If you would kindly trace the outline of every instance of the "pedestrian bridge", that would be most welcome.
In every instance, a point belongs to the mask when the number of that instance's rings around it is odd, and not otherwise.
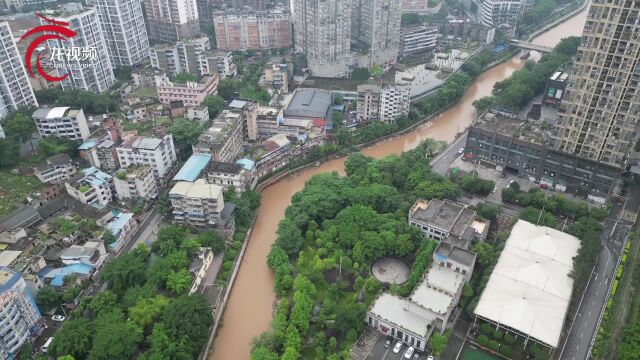
[[[537,51],[543,53],[549,53],[553,51],[553,48],[541,45],[539,45],[528,42],[517,40],[509,40],[510,44],[512,45],[523,49]]]

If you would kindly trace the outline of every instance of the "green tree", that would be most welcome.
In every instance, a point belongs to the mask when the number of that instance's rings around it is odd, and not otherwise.
[[[110,312],[102,313],[98,316],[94,324],[95,330],[92,347],[89,353],[88,360],[130,359],[135,352],[139,343],[143,340],[143,333],[142,329],[132,322],[126,320],[120,310],[115,310]]]
[[[371,74],[367,68],[355,68],[352,73],[351,75],[352,79],[357,80],[368,80],[371,76]]]
[[[14,139],[6,138],[0,138],[0,167],[9,167],[15,165],[20,160],[19,155],[19,151],[20,147]]]
[[[24,343],[20,349],[19,355],[18,358],[20,360],[31,360],[33,356],[34,351],[32,343],[28,341]]]
[[[234,97],[235,92],[236,92],[238,87],[236,82],[232,79],[224,79],[219,82],[217,90],[218,90],[218,95],[224,99],[224,100],[229,101]]]
[[[371,69],[371,71],[370,72],[372,77],[377,78],[378,78],[384,74],[384,69],[380,66],[378,65],[374,65]]]
[[[192,154],[192,146],[204,130],[203,126],[195,122],[182,118],[181,118],[174,121],[167,131],[173,135],[174,141],[178,148],[180,155],[183,160],[187,159]]]
[[[493,248],[491,244],[484,242],[478,242],[473,246],[473,250],[477,255],[478,264],[482,267],[485,268],[495,260],[495,257],[493,253]]]
[[[121,296],[130,287],[143,285],[146,280],[145,269],[146,271],[146,265],[144,261],[133,254],[129,253],[120,256],[107,263],[103,268],[99,276],[108,283],[113,292]]]
[[[47,312],[53,309],[58,307],[62,304],[62,300],[61,296],[53,287],[49,286],[45,286],[39,290],[36,296],[36,302],[38,306],[43,312]]]
[[[114,74],[117,80],[125,82],[131,80],[132,78],[132,68],[129,66],[121,66],[114,69]]]
[[[143,329],[147,329],[151,325],[160,317],[166,307],[169,303],[169,299],[163,296],[159,295],[152,298],[142,298],[132,307],[128,309],[130,319]]]
[[[215,95],[211,95],[213,96],[208,96],[204,98],[203,104],[208,107],[209,117],[210,119],[214,119],[221,110],[223,109],[225,101],[221,96]]]
[[[495,103],[495,98],[492,96],[486,96],[474,101],[472,104],[475,108],[478,114],[484,113],[485,112],[493,107]]]
[[[439,358],[442,354],[447,346],[450,335],[450,329],[442,335],[435,331],[431,336],[429,340],[429,346],[434,356]]]
[[[187,339],[183,338],[178,338],[174,339],[169,336],[165,327],[162,323],[158,323],[153,328],[152,333],[147,340],[150,344],[150,349],[140,358],[143,360],[190,360],[194,358],[192,354],[193,350],[188,348]]]
[[[194,357],[199,353],[203,345],[207,342],[209,335],[209,328],[213,321],[211,310],[204,298],[200,295],[184,295],[179,297],[168,305],[162,317],[162,323],[169,338],[175,341],[185,342],[186,347]]]
[[[197,81],[197,77],[195,75],[188,73],[183,72],[178,74],[177,74],[174,79],[174,82],[179,83],[193,82]]]
[[[192,278],[190,274],[188,269],[182,269],[177,272],[172,271],[168,274],[166,286],[173,294],[182,294],[186,293],[189,289],[192,282]]]
[[[34,120],[29,116],[19,112],[17,112],[10,115],[5,121],[2,126],[7,136],[12,137],[22,143],[29,141],[31,144],[31,139],[32,135],[37,129]]]
[[[197,236],[197,240],[201,246],[210,248],[215,254],[221,253],[224,249],[224,245],[225,239],[217,231],[213,230],[208,230],[201,233]]]
[[[91,348],[94,332],[93,325],[85,318],[67,320],[62,328],[56,333],[53,341],[49,349],[49,354],[56,356],[70,355],[78,359],[85,359]]]
[[[49,136],[40,140],[38,144],[38,152],[44,156],[48,157],[59,154],[65,153],[71,156],[71,157],[75,157],[76,149],[79,144],[79,142],[53,136]]]
[[[95,318],[102,313],[108,313],[114,310],[119,308],[119,301],[117,296],[111,291],[106,291],[100,292],[91,298],[91,300],[88,306],[89,310],[93,313]]]

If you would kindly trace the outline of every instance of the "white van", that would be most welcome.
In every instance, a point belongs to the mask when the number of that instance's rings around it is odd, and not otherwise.
[[[49,337],[42,347],[41,350],[43,353],[47,353],[48,351],[48,349],[52,342],[54,338],[55,337]]]

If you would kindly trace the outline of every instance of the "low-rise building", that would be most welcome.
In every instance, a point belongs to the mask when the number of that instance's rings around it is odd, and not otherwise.
[[[198,107],[188,107],[185,116],[186,119],[190,120],[194,120],[202,124],[208,121],[209,121],[209,111],[207,106],[200,106]]]
[[[249,99],[235,99],[228,105],[228,109],[233,112],[240,113],[243,124],[243,137],[250,141],[257,141],[259,132],[257,119],[259,110],[259,104],[257,101]]]
[[[543,98],[542,102],[547,105],[558,107],[563,98],[567,84],[569,74],[561,71],[557,71],[548,79],[545,90],[543,94]]]
[[[136,220],[133,213],[118,212],[105,224],[105,231],[109,231],[115,239],[114,243],[109,244],[109,249],[117,254],[121,249],[133,236],[139,228],[138,222]]]
[[[308,120],[321,120],[330,126],[332,123],[332,113],[333,97],[330,92],[323,90],[311,88],[299,88],[294,92],[284,110],[283,115],[285,119]]]
[[[277,134],[266,140],[262,144],[263,151],[256,162],[256,169],[258,178],[259,178],[288,164],[291,154],[291,143],[285,134]]]
[[[81,170],[80,173],[65,182],[65,187],[69,195],[84,204],[99,207],[105,207],[112,199],[113,178],[110,174],[105,173],[94,167]]]
[[[274,63],[266,65],[263,71],[263,75],[260,81],[260,85],[271,89],[273,93],[278,94],[285,94],[289,92],[289,78],[288,65],[286,64]]]
[[[0,358],[7,359],[13,359],[18,353],[22,345],[29,340],[31,336],[35,335],[37,323],[41,316],[33,296],[21,274],[7,267],[0,267],[0,320],[0,331],[3,335],[0,339]]]
[[[60,252],[60,260],[66,265],[76,264],[80,263],[89,265],[95,268],[100,268],[106,257],[107,253],[103,242],[93,241],[88,241],[83,245],[78,245],[74,244]]]
[[[499,171],[508,171],[555,190],[585,197],[593,201],[604,204],[620,173],[619,169],[606,164],[554,149],[552,134],[538,123],[529,120],[515,119],[492,113],[487,113],[475,120],[468,130],[464,159],[492,167]]]
[[[246,171],[243,165],[236,163],[219,162],[213,161],[209,166],[207,170],[206,179],[208,183],[218,185],[223,187],[226,192],[232,185],[238,195],[243,192],[251,185],[251,180],[250,173]]]
[[[222,211],[224,207],[223,190],[221,186],[206,183],[202,178],[193,182],[181,181],[177,182],[169,192],[169,196],[173,209],[172,213],[174,223],[202,228],[217,225]]]
[[[433,50],[436,46],[439,33],[437,27],[432,25],[424,24],[410,27],[403,27],[401,30],[401,39],[400,46],[401,54],[404,56],[414,53],[418,53]]]
[[[468,18],[461,19],[449,19],[445,22],[438,23],[438,29],[443,38],[459,39],[463,41],[481,41],[487,44],[493,43],[495,32],[495,28],[478,23],[475,22]]]
[[[220,79],[233,78],[237,75],[237,66],[233,60],[233,56],[231,51],[215,51],[217,52],[210,53],[206,55],[207,61],[210,68],[208,73],[217,73]]]
[[[410,87],[404,84],[385,84],[382,88],[380,94],[380,101],[379,108],[380,106],[379,120],[388,123],[394,123],[399,117],[408,116],[410,107],[410,98],[411,94]]]
[[[243,158],[236,161],[236,164],[242,165],[245,171],[248,175],[248,184],[247,189],[254,189],[257,184],[257,172],[255,164],[253,160],[247,158]]]
[[[66,154],[59,154],[48,158],[44,164],[34,167],[34,175],[43,183],[59,184],[69,179],[76,174],[76,168],[71,158]]]
[[[135,166],[131,166],[117,172],[114,178],[114,182],[117,198],[121,200],[152,199],[156,197],[158,193],[154,176],[151,167],[147,165],[137,165]]]
[[[242,114],[225,108],[214,121],[212,125],[202,134],[201,134],[196,142],[192,147],[194,154],[210,154],[213,161],[228,162],[232,162],[238,157],[242,149],[243,129],[242,118]]]
[[[164,184],[167,180],[167,178],[177,159],[172,134],[165,135],[161,138],[155,138],[140,136],[134,133],[125,136],[121,145],[116,148],[119,161],[122,168],[126,168],[136,165],[148,165],[152,168],[154,177],[159,184]]]
[[[107,136],[106,136],[101,139],[89,139],[83,143],[78,148],[80,157],[87,161],[91,165],[105,170],[112,171],[117,170],[120,166],[117,154],[116,147],[117,147],[116,143]]]
[[[463,204],[449,200],[431,199],[433,200],[417,200],[409,211],[408,220],[409,224],[417,227],[421,229],[424,235],[435,240],[444,242],[465,249],[469,248],[472,241],[482,241],[486,238],[489,227],[489,222],[476,219],[476,213]]]
[[[379,118],[380,110],[380,99],[381,87],[377,85],[365,84],[357,86],[358,97],[356,109],[357,120],[361,122],[365,121],[376,120]]]
[[[82,109],[72,109],[69,107],[56,107],[52,108],[41,108],[35,111],[32,116],[34,120],[39,133],[42,137],[55,136],[72,140],[87,140],[90,134],[88,125],[84,113]]]
[[[196,82],[188,81],[184,83],[171,82],[167,77],[163,77],[157,80],[156,88],[159,100],[162,104],[169,105],[171,101],[183,101],[184,106],[192,107],[196,107],[200,106],[206,97],[217,93],[218,79],[218,75],[204,75]]]
[[[451,315],[461,296],[464,285],[470,278],[475,262],[476,254],[444,243],[440,243],[433,255],[433,262],[412,293],[407,299],[385,292],[380,295],[365,315],[365,322],[385,335],[400,340],[421,351],[425,350],[428,341],[433,331],[438,330],[443,334],[446,329]]]

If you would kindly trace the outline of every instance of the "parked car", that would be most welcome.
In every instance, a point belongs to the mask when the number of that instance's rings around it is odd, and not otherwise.
[[[429,355],[427,359],[428,360],[435,360],[433,356],[434,355]]]
[[[65,316],[59,315],[55,315],[50,318],[54,321],[58,322],[62,322],[66,319]]]
[[[385,343],[384,344],[384,348],[389,348],[391,343],[391,339],[386,339]]]
[[[459,154],[463,154],[464,152],[464,147],[463,147],[459,149],[458,152]]]
[[[412,356],[415,350],[413,346],[410,346],[406,351],[404,355],[404,358],[407,359],[411,359]]]
[[[420,355],[417,351],[414,355],[413,360],[418,360],[420,359]]]
[[[397,341],[397,342],[394,347],[393,350],[394,353],[399,353],[400,350],[402,346],[402,342],[401,341]]]

